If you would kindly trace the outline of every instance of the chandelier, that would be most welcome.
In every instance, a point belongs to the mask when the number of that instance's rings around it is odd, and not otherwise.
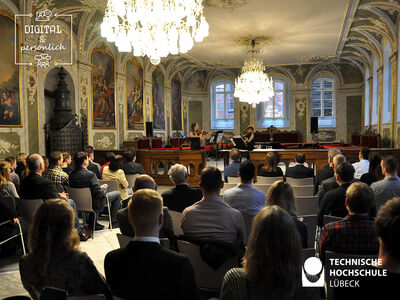
[[[245,61],[243,66],[241,75],[235,80],[235,87],[234,96],[238,98],[242,102],[246,102],[253,105],[252,106],[254,109],[258,103],[262,102],[267,101],[274,96],[273,82],[271,78],[267,74],[263,72],[265,68],[263,64],[261,59],[256,58],[255,55],[258,51],[256,49],[255,44],[255,38],[251,42],[251,46],[249,51],[250,55]]]
[[[203,14],[203,9],[202,0],[150,0],[146,1],[132,0],[108,0],[107,6],[101,27],[101,35],[106,38],[110,42],[114,42],[120,52],[129,52],[133,50],[133,56],[143,56],[147,55],[152,63],[156,65],[160,63],[161,57],[165,57],[171,54],[185,53],[191,49],[194,44],[193,40],[200,43],[208,34],[209,26]]]

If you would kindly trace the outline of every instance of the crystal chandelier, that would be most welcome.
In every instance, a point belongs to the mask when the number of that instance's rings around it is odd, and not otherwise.
[[[162,57],[172,54],[184,53],[190,50],[194,44],[193,39],[197,42],[201,42],[208,34],[209,26],[203,14],[203,9],[202,0],[150,0],[146,1],[134,0],[108,0],[107,6],[101,27],[101,35],[106,38],[110,42],[114,42],[120,52],[129,52],[133,49],[134,56],[148,56],[153,64],[159,64]]]
[[[235,87],[234,96],[238,98],[242,102],[246,102],[253,105],[252,106],[254,109],[259,102],[267,101],[274,96],[273,82],[271,78],[267,74],[263,72],[265,68],[263,64],[261,59],[256,58],[255,55],[257,51],[255,47],[255,41],[253,38],[250,50],[249,49],[250,56],[245,60],[241,75],[235,80]]]

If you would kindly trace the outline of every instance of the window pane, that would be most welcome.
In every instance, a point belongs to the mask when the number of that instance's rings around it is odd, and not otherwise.
[[[324,109],[324,115],[325,117],[329,117],[332,116],[332,109]]]
[[[283,92],[276,92],[275,95],[275,106],[274,111],[275,115],[274,116],[275,118],[279,118],[283,117]]]
[[[312,85],[312,89],[320,89],[321,87],[321,81],[319,80],[317,80],[313,82]]]
[[[230,92],[232,92],[234,88],[233,84],[226,84],[225,87],[225,91]]]
[[[267,100],[264,104],[264,118],[273,118],[273,100]]]
[[[333,92],[331,91],[324,91],[324,100],[332,100],[333,94]]]
[[[320,100],[321,98],[321,91],[317,90],[313,90],[312,95],[313,102],[315,100]]]
[[[216,106],[215,110],[216,114],[216,119],[223,119],[225,118],[224,113],[224,94],[216,94]]]
[[[317,117],[321,116],[321,109],[313,109],[313,111],[312,115],[315,117]]]
[[[324,88],[327,89],[332,89],[333,87],[333,83],[332,81],[328,81],[324,80]]]
[[[224,92],[224,84],[220,84],[216,86],[216,92]]]
[[[317,109],[321,108],[321,100],[313,100],[312,105],[313,109]]]
[[[324,108],[332,108],[332,101],[330,100],[328,101],[324,101]]]
[[[234,117],[234,101],[233,94],[226,94],[226,118],[229,119],[233,119]]]
[[[277,81],[275,81],[274,84],[274,89],[277,90],[283,90],[283,82]]]

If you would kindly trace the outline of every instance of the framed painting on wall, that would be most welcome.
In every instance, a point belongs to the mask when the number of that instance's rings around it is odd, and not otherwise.
[[[143,112],[144,108],[143,103],[143,69],[136,60],[130,60],[127,64],[126,70],[127,80],[127,89],[126,87],[127,95],[127,130],[144,130],[144,123]]]
[[[6,12],[0,10],[0,27],[2,30],[2,43],[0,43],[0,127],[22,127],[21,95],[20,94],[20,73],[19,66],[14,63],[14,55],[15,43],[19,44],[19,36],[17,36],[17,41],[15,41],[15,36],[14,27],[15,25],[13,17]]]
[[[165,112],[164,89],[164,76],[158,68],[152,73],[152,85],[153,107],[153,129],[158,130],[165,130]]]
[[[95,49],[92,54],[92,62],[94,66],[92,73],[92,107],[93,129],[116,129],[115,108],[115,64],[114,59],[111,53],[104,49]]]
[[[171,111],[172,109],[172,130],[182,130],[182,102],[181,83],[179,79],[175,78],[173,78],[171,86],[172,92],[171,107],[172,105]]]

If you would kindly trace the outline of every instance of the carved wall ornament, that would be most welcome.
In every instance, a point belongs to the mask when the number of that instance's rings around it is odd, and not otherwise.
[[[32,65],[33,66],[27,66],[26,71],[27,75],[27,80],[29,83],[26,88],[27,90],[27,94],[28,102],[30,105],[34,105],[36,103],[37,99],[37,79],[36,66]]]
[[[296,98],[296,101],[297,117],[300,121],[301,120],[305,117],[306,103],[306,98],[304,97],[302,98]]]
[[[249,105],[244,103],[242,104],[240,104],[240,109],[242,114],[241,115],[241,120],[242,122],[246,121],[247,117],[248,119],[248,115]]]

